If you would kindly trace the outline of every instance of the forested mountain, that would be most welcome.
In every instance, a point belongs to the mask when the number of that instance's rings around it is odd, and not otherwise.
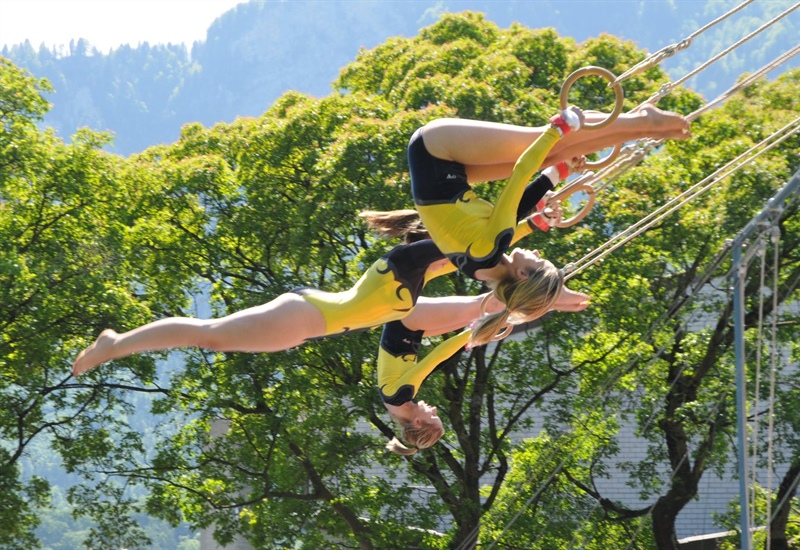
[[[509,0],[504,2],[455,0],[437,1],[261,0],[237,6],[216,20],[208,30],[206,40],[190,46],[143,44],[134,48],[125,46],[103,55],[79,37],[62,53],[29,42],[0,52],[18,65],[52,81],[55,92],[47,97],[54,105],[44,120],[66,139],[79,127],[113,131],[117,136],[111,150],[124,154],[140,151],[152,144],[175,142],[184,123],[195,122],[208,126],[240,116],[260,116],[282,94],[291,89],[319,97],[327,95],[340,69],[353,60],[360,48],[373,48],[392,36],[411,36],[446,12],[478,11],[504,29],[515,22],[530,28],[554,27],[560,35],[580,41],[606,33],[634,41],[637,47],[653,52],[680,41],[739,3],[730,1],[674,2],[582,2]],[[800,28],[797,15],[789,16],[701,73],[690,85],[708,97],[728,88],[742,72],[755,70],[796,44]],[[691,46],[662,65],[676,79],[792,5],[791,0],[754,3],[698,37]]]

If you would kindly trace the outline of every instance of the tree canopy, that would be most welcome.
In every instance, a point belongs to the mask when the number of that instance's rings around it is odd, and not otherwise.
[[[340,69],[351,62],[362,48],[372,49],[399,36],[414,36],[437,21],[442,14],[476,10],[504,29],[518,22],[533,28],[557,28],[560,34],[582,41],[605,32],[634,41],[639,49],[655,52],[678,43],[733,8],[732,3],[709,0],[690,2],[646,2],[632,6],[610,2],[593,2],[576,7],[553,0],[522,1],[512,0],[380,0],[354,4],[349,0],[262,1],[241,3],[221,15],[208,28],[204,39],[190,44],[151,44],[144,41],[134,48],[126,44],[102,53],[85,38],[77,36],[67,45],[56,46],[26,42],[0,48],[0,54],[37,76],[49,79],[57,92],[45,95],[54,104],[43,121],[65,139],[84,126],[115,133],[115,138],[103,148],[125,155],[140,152],[150,146],[175,142],[184,124],[198,122],[207,126],[241,116],[259,116],[287,91],[297,91],[317,97],[328,95]],[[733,84],[740,73],[756,70],[787,51],[798,33],[796,18],[787,17],[709,66],[689,82],[691,87],[709,99]],[[749,2],[746,9],[693,37],[689,46],[662,63],[674,81],[792,6],[792,0],[771,0],[767,2]],[[797,66],[796,60],[790,58],[784,66]]]

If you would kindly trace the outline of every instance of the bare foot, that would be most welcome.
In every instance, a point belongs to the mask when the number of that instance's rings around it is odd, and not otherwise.
[[[690,122],[682,115],[672,112],[662,110],[651,104],[645,104],[633,110],[640,113],[644,116],[648,118],[649,123],[653,125],[653,133],[652,137],[656,137],[664,139],[674,139],[683,140],[691,137]]]
[[[77,377],[104,362],[112,358],[111,350],[118,334],[113,329],[105,329],[98,337],[94,343],[80,353],[74,362],[72,371],[74,376]]]

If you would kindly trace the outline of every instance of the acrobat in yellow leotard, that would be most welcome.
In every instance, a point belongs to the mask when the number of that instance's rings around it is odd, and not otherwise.
[[[470,334],[469,328],[443,341],[427,354],[423,359],[418,361],[418,349],[424,331],[413,331],[404,326],[402,321],[394,321],[384,325],[378,357],[377,368],[378,385],[381,398],[384,403],[398,406],[412,400],[427,377],[468,342]]]
[[[407,316],[415,305],[425,284],[433,278],[453,272],[457,268],[449,261],[432,270],[431,264],[446,259],[433,241],[428,239],[409,244],[398,245],[371,266],[350,290],[334,293],[306,287],[297,288],[292,291],[302,296],[304,300],[313,305],[323,314],[326,326],[325,334],[318,338],[345,334],[350,332],[370,329]],[[529,220],[524,219],[517,224],[511,240],[512,244],[535,230]],[[552,184],[544,175],[531,185],[533,189],[532,200],[534,204]]]
[[[429,269],[432,263],[445,259],[432,240],[422,240],[414,243],[396,246],[370,267],[350,290],[335,293],[306,288],[300,288],[293,291],[320,310],[326,322],[325,336],[337,335],[359,330],[369,329],[407,316],[415,305],[424,285],[431,278],[455,270],[450,263],[432,273]]]
[[[384,402],[391,405],[400,405],[413,399],[422,383],[444,361],[449,358],[468,342],[472,331],[468,329],[442,342],[427,354],[424,359],[418,362],[418,350],[424,331],[411,331],[399,319],[385,324],[383,329],[377,364],[378,385],[381,397]],[[510,241],[514,243],[533,232],[535,228],[531,220],[527,217],[547,191],[553,188],[554,182],[545,175],[541,175],[525,188],[524,195],[517,209],[516,216],[520,220],[514,228]],[[425,281],[442,274],[452,272],[455,268],[451,262],[444,267],[434,272],[426,272]]]
[[[523,154],[518,160],[509,181],[494,205],[477,197],[468,184],[465,168],[462,164],[433,157],[425,148],[422,129],[417,130],[410,140],[408,152],[414,201],[422,221],[436,244],[457,268],[474,279],[476,270],[492,267],[497,264],[510,245],[514,235],[519,203],[525,190],[525,186],[560,137],[559,131],[551,127],[544,132]]]

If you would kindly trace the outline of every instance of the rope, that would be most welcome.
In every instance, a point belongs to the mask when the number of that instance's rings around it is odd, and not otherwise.
[[[647,138],[622,147],[616,159],[611,163],[595,172],[585,172],[564,185],[556,195],[550,200],[554,203],[561,203],[565,190],[574,188],[580,190],[590,186],[593,195],[605,189],[628,170],[636,166],[654,149],[665,141]],[[762,67],[757,71],[730,88],[702,107],[686,116],[689,121],[693,121],[700,116],[735,93],[739,92],[752,84],[761,77],[800,52],[800,43],[790,50],[784,53]],[[554,206],[549,201],[547,206]],[[639,106],[646,105],[647,100]],[[591,207],[585,206],[584,211]]]
[[[777,318],[778,296],[778,277],[777,268],[779,264],[779,250],[778,246],[779,242],[780,232],[777,226],[773,225],[772,232],[772,239],[774,244],[773,269],[773,283],[772,294],[773,298],[772,309],[773,313],[772,328],[772,340],[773,344],[770,386],[769,409],[769,435],[767,475],[768,477],[766,491],[767,495],[771,494],[772,454],[772,443],[774,439],[772,436],[772,430],[773,408],[775,400],[775,376],[777,357]],[[765,243],[762,234],[759,238],[757,248],[761,257],[761,272],[759,316],[763,320],[763,303],[765,272]],[[712,418],[717,412],[726,398],[728,392],[725,390],[707,418]],[[632,534],[630,543],[626,546],[625,550],[630,550],[638,535],[645,525],[644,521],[641,521],[636,531]],[[722,261],[718,261],[720,257],[727,256],[729,247],[727,247],[718,257],[713,263],[712,271],[716,271]],[[766,515],[769,524],[774,518],[770,512],[771,500],[768,499]],[[786,295],[789,295],[798,286],[799,278],[787,291]],[[793,493],[793,491],[789,491],[782,501],[778,504],[778,509]],[[653,411],[651,415],[642,431],[647,431],[650,422],[653,418]],[[760,346],[755,353],[757,361],[760,361],[761,351]],[[769,550],[771,542],[768,537],[766,543],[766,549]],[[792,484],[796,485],[800,479],[799,473]],[[679,463],[679,467],[687,457],[685,454]],[[759,328],[758,332],[759,336],[759,341],[763,331]],[[574,536],[568,548],[572,548],[572,542],[576,542]],[[676,469],[673,469],[670,478],[674,477]],[[707,271],[708,276],[706,280],[710,279],[710,273]],[[754,475],[753,484],[755,486],[755,473]],[[751,254],[747,262],[753,258]],[[731,273],[729,272],[726,277],[730,277]],[[756,414],[758,410],[758,406],[756,404]],[[655,505],[650,507],[650,512]],[[777,217],[774,222],[777,223]]]
[[[730,242],[727,242],[702,275],[698,277],[691,291],[681,298],[667,310],[667,313],[659,318],[648,332],[644,339],[650,339],[657,328],[669,321],[680,308],[697,295],[697,291],[710,281],[714,274],[729,254],[730,250]],[[544,483],[542,487],[526,500],[525,504],[506,525],[499,535],[487,546],[487,550],[493,549],[502,535],[506,532],[536,497],[540,495],[553,478],[563,467],[568,457],[561,461],[555,470]],[[653,355],[639,376],[644,376],[647,371],[664,352],[669,344],[665,342]],[[729,392],[724,391],[709,414],[708,418],[715,416],[724,402]],[[618,378],[612,377],[598,393],[598,399],[607,393]],[[646,432],[655,416],[655,410],[658,406],[657,402],[651,411],[642,431]],[[637,359],[633,358],[626,365],[622,366],[616,374],[622,376]],[[689,456],[685,454],[670,474],[670,478],[674,477],[676,471]],[[625,550],[629,550],[635,541],[634,535]],[[639,533],[645,525],[642,521],[635,534]],[[679,376],[676,376],[670,389],[676,384]],[[553,444],[553,455],[557,452],[557,446]],[[465,550],[467,546],[462,545],[457,550]],[[478,525],[473,530],[473,534],[477,533]],[[656,504],[650,505],[650,512]],[[595,506],[599,506],[599,501]],[[684,325],[688,324],[687,320]],[[474,540],[473,536],[470,540]]]
[[[641,220],[621,232],[599,247],[576,262],[568,264],[564,268],[566,272],[565,280],[568,280],[603,258],[664,219],[682,206],[712,187],[721,179],[730,175],[746,164],[751,162],[795,134],[800,130],[800,116],[735,158],[719,169]],[[786,135],[780,136],[781,132]]]
[[[689,292],[677,298],[669,308],[655,321],[651,327],[641,338],[647,341],[652,340],[656,331],[674,317],[680,309],[698,295],[698,291],[708,283],[729,254],[731,243],[726,241],[721,250],[703,273],[696,278]],[[633,357],[615,371],[597,392],[598,401],[604,397],[619,380],[639,359],[639,357]],[[637,377],[641,377],[645,375],[655,362],[666,350],[668,343],[664,342],[653,354]],[[488,548],[492,548],[503,534],[508,530],[521,513],[519,511]],[[649,429],[650,423],[655,417],[655,410],[658,404],[654,404],[647,421],[644,426],[643,431]],[[530,504],[543,490],[539,490],[531,498],[527,499],[522,509],[523,512]],[[576,452],[572,451],[558,466],[557,470],[561,471],[567,458]],[[468,540],[473,540],[479,528],[476,524]],[[553,445],[552,455],[545,459],[549,460],[558,450],[557,445]],[[545,486],[549,483],[555,474],[551,474],[546,481]],[[463,544],[456,550],[464,550],[468,547]],[[672,384],[670,390],[678,382],[677,376]],[[687,457],[683,457],[680,466]]]
[[[614,163],[593,174],[585,174],[586,178],[585,184],[592,184],[596,181],[601,182],[594,187],[598,191],[604,189],[617,179],[626,171],[636,165],[651,151],[662,144],[664,140],[645,138],[622,148],[618,158]],[[800,43],[791,49],[785,52],[721,94],[702,107],[687,115],[688,121],[693,121],[730,97],[751,85],[767,73],[779,66],[800,52]],[[640,107],[647,103],[643,102]]]
[[[734,14],[753,2],[755,0],[746,0],[745,2],[697,30],[681,41],[666,47],[651,55],[627,71],[621,74],[611,85],[619,83],[633,76],[660,64],[663,60],[673,56],[677,52],[689,47],[695,38],[713,26]]]
[[[692,121],[707,111],[718,103],[720,103],[725,99],[750,85],[765,74],[783,63],[787,60],[800,52],[800,43],[795,47],[781,55],[754,73],[733,86],[703,107],[688,115],[689,120]]]
[[[601,170],[597,175],[590,173],[580,176],[590,180],[593,179],[598,179],[603,175],[616,172],[615,180],[623,172],[631,167],[636,165],[653,148],[660,144],[663,140],[640,140],[637,144],[632,147],[627,147],[623,148],[619,157],[615,163]],[[776,66],[782,63],[787,59],[800,52],[800,45],[796,47],[776,59],[743,81],[729,89],[707,105],[691,114],[689,119],[693,120],[702,114],[716,104],[722,101],[729,96],[748,86],[758,78]],[[748,153],[767,143],[769,139],[781,133],[794,124],[800,121],[800,117],[783,128],[735,159],[695,186],[693,188],[701,184],[705,181],[715,176],[719,179],[726,177],[761,155],[774,147],[798,131],[800,128],[796,128],[789,133],[778,140],[746,161],[742,162],[728,172],[723,171]],[[551,474],[545,484],[530,497],[526,501],[525,505],[512,518],[506,525],[502,531],[488,547],[490,549],[494,546],[501,536],[507,531],[520,515],[530,504],[536,497],[541,494],[552,479],[564,466],[566,459],[565,458]],[[774,19],[729,49],[730,50],[748,40],[798,7],[799,3]],[[583,266],[582,263],[585,259],[578,260],[578,268],[571,264],[565,279],[570,278],[601,258],[606,254],[604,254]],[[723,19],[731,15],[753,1],[749,0],[739,7],[694,33],[690,38],[692,38]],[[677,304],[667,312],[670,318],[689,300],[696,294],[697,288],[696,286],[689,295],[685,296],[681,303]],[[717,60],[721,55],[708,62],[688,76],[671,86],[662,94],[665,95],[673,88]],[[612,248],[606,253],[610,253],[621,245],[626,243],[649,227],[648,226],[643,229],[631,235],[622,243]],[[658,221],[678,208],[696,196],[695,195],[685,200],[661,216]],[[473,541],[479,527],[477,524],[473,529],[471,535],[465,539],[465,544],[469,541]],[[713,267],[716,269],[724,258],[725,250],[718,255]],[[658,358],[664,350],[663,346],[653,357]],[[711,186],[707,186],[699,191],[697,194],[702,193]],[[707,282],[712,273],[708,272],[707,278],[702,279]],[[609,241],[610,242],[619,237],[624,236],[625,231],[618,236]],[[676,200],[671,201],[659,210],[663,210],[667,206]],[[676,199],[681,199],[686,193],[686,192],[680,196]],[[613,382],[613,378],[609,380],[609,385]],[[594,252],[586,256],[588,257],[593,256]],[[633,365],[633,360],[630,360],[629,365]],[[460,549],[467,548],[461,544]],[[606,182],[602,188],[608,185]],[[626,76],[622,75],[619,80]],[[647,104],[650,100],[643,102]],[[605,246],[610,246],[607,242]],[[654,329],[648,332],[652,333]],[[600,392],[601,395],[606,392]],[[620,369],[623,371],[628,369]],[[649,419],[647,424],[649,427]]]
[[[777,312],[778,285],[777,284],[778,278],[776,269],[774,270],[773,289],[773,312]],[[773,242],[776,242],[773,264],[777,269],[779,256],[776,239],[779,238],[779,231],[776,226],[773,226]],[[800,276],[787,288],[787,290],[784,294],[788,297],[800,284]],[[777,342],[777,316],[773,316],[773,334],[772,338],[773,342]],[[794,493],[794,489],[790,490],[778,504],[778,508],[784,505],[785,501],[791,498]],[[644,522],[642,521],[639,528],[636,533],[632,538],[631,543],[627,546],[625,550],[629,550],[635,539],[635,535],[639,533],[644,526]],[[728,393],[726,389],[717,405],[712,411],[715,413]],[[769,525],[775,518],[769,512],[769,506],[771,502],[768,499],[767,516]],[[774,404],[774,387],[770,388],[770,405]],[[800,481],[800,474],[793,479],[792,485],[796,487]],[[772,463],[770,462],[767,468],[768,475],[771,475],[772,469]],[[726,248],[720,255],[727,256],[730,242]],[[768,460],[771,461],[772,453],[770,448]],[[725,277],[730,278],[732,271],[729,271]],[[721,262],[715,262],[717,267]],[[713,415],[710,415],[706,418],[710,418]],[[652,421],[652,413],[650,419]],[[674,477],[674,469],[672,474]],[[769,538],[767,543],[769,546]],[[717,269],[713,268],[714,272]],[[773,429],[770,426],[770,431]],[[775,360],[773,354],[773,361]]]
[[[800,116],[796,120],[775,132],[770,136],[720,169],[712,175],[724,173],[718,177],[726,177],[735,171],[740,169],[747,164],[774,147],[798,131],[799,128],[795,128],[789,133],[769,144],[770,139],[779,135],[800,121]],[[541,494],[552,479],[563,467],[568,457],[565,457],[559,464],[557,468],[551,473],[546,483],[527,499],[523,506],[512,518],[505,526],[501,532],[487,548],[492,549],[499,539],[511,526],[533,500]],[[712,270],[707,270],[704,276],[700,278],[700,285],[695,285],[691,292],[678,302],[683,302],[683,303],[695,296],[698,289],[703,287],[704,281],[707,282],[719,266],[726,254],[727,250],[723,250],[712,263]],[[669,308],[665,314],[658,322],[654,324],[645,339],[649,338],[655,332],[656,328],[668,320],[680,310],[682,304],[672,304],[676,307]],[[741,162],[730,170],[729,168],[738,160],[746,156],[749,152],[754,151],[764,145],[768,146],[764,149],[756,153],[746,161]],[[667,344],[665,343],[652,357],[649,365],[640,374],[641,377],[653,363],[655,359],[661,356]],[[603,396],[613,384],[616,378],[612,375],[604,386],[606,387],[597,395]],[[645,426],[645,431],[655,415],[655,409],[651,414]],[[620,376],[629,369],[626,367],[615,374]],[[688,454],[681,459],[680,465],[688,458]],[[628,367],[634,363],[635,358],[628,362]],[[773,292],[774,300],[777,300],[777,292]],[[477,533],[478,525],[473,528],[473,532]],[[725,248],[729,247],[731,243],[726,243]],[[774,401],[774,394],[772,394],[771,400]],[[554,454],[556,451],[555,446],[553,446]],[[678,206],[685,204],[686,200]],[[674,477],[674,469],[672,475]]]
[[[681,84],[690,78],[703,70],[761,32],[785,17],[800,6],[800,1],[760,27],[699,66],[685,75],[674,83],[667,83],[663,85],[659,91],[646,101],[646,103],[654,103],[669,93],[675,87]]]

